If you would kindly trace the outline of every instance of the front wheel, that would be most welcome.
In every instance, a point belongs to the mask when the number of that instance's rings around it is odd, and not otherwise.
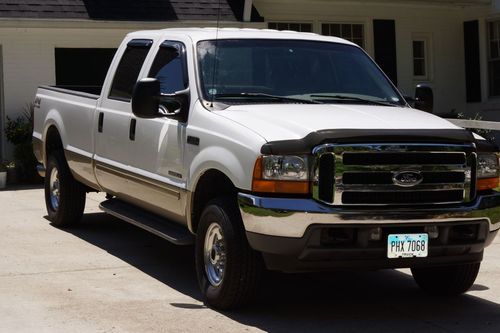
[[[73,178],[62,151],[54,151],[49,156],[47,162],[47,170],[45,180],[45,201],[49,219],[55,226],[60,227],[75,225],[80,221],[84,210],[86,198],[86,194],[84,186]]]
[[[234,308],[246,304],[254,295],[257,288],[262,266],[259,254],[249,246],[236,202],[230,198],[220,198],[212,201],[205,208],[201,216],[197,231],[196,250],[196,265],[198,281],[206,301],[209,305],[221,310]]]
[[[415,281],[422,289],[432,294],[438,295],[451,296],[457,295],[467,292],[474,283],[480,268],[480,263],[473,263],[469,264],[465,264],[452,266],[421,268],[412,268],[411,271]]]

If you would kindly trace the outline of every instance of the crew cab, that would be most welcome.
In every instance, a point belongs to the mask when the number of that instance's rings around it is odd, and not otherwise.
[[[498,148],[487,140],[432,114],[412,108],[372,59],[359,46],[342,39],[307,33],[246,29],[184,28],[129,33],[117,51],[102,87],[73,87],[41,86],[36,93],[33,143],[41,174],[45,176],[45,198],[49,219],[57,227],[69,227],[81,221],[87,192],[98,191],[108,194],[100,206],[106,212],[180,245],[194,244],[198,282],[208,305],[224,310],[245,304],[255,293],[263,268],[290,273],[354,268],[369,269],[410,268],[417,284],[429,293],[455,295],[467,291],[476,279],[485,248],[491,243],[500,227],[500,195],[497,191],[499,173]]]

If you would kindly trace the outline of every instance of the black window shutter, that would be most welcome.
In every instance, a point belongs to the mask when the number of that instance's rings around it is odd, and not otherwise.
[[[464,41],[465,63],[466,94],[466,100],[468,103],[477,102],[481,102],[481,78],[480,71],[479,36],[479,21],[476,20],[472,21],[468,21],[464,22]]]
[[[396,41],[395,20],[373,20],[374,42],[374,46],[375,60],[377,63],[392,81],[397,86],[397,69],[396,46]]]

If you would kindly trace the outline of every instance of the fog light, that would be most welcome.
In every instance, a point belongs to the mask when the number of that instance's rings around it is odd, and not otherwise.
[[[450,237],[452,240],[463,241],[471,241],[477,239],[478,231],[478,225],[460,225],[452,228],[451,232]]]
[[[439,230],[437,226],[426,226],[424,229],[424,230],[428,235],[430,239],[435,239],[439,237]]]
[[[344,246],[353,244],[355,240],[356,234],[354,228],[326,228],[321,231],[321,237],[320,241],[322,245],[329,246]]]
[[[382,238],[382,229],[379,227],[374,228],[370,229],[369,238],[370,240],[375,241],[380,241]]]

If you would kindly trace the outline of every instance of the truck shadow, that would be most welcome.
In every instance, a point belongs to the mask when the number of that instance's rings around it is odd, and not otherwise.
[[[44,185],[40,183],[36,183],[34,184],[8,184],[6,188],[5,189],[1,189],[0,191],[19,191],[34,190],[43,189]]]
[[[273,332],[303,332],[307,331],[322,332],[344,331],[365,332],[467,332],[475,331],[484,332],[500,332],[500,305],[475,296],[465,295],[453,298],[434,297],[421,292],[410,275],[400,271],[388,270],[375,272],[341,272],[324,274],[290,275],[273,274],[268,279],[254,306],[239,312],[227,315],[239,322]],[[486,286],[476,285],[471,290],[488,290]]]
[[[382,331],[413,332],[467,331],[500,332],[500,305],[477,296],[467,295],[453,298],[443,298],[430,296],[420,291],[409,274],[403,271],[388,270],[375,272],[341,272],[317,274],[290,274],[268,273],[264,276],[261,289],[252,305],[240,310],[220,313],[240,323],[270,332],[341,331],[377,332]],[[199,301],[203,298],[198,289],[195,272],[193,247],[178,247],[103,213],[84,214],[82,226],[67,231],[117,257],[163,283]],[[205,307],[195,304],[170,303],[174,306],[192,311],[206,311]],[[489,287],[476,284],[471,290],[477,295],[487,291]]]
[[[150,276],[175,289],[198,300],[201,300],[201,294],[198,288],[194,263],[194,248],[190,246],[176,246],[156,236],[105,213],[88,213],[83,216],[81,225],[64,230],[106,251],[114,256],[139,269]]]

